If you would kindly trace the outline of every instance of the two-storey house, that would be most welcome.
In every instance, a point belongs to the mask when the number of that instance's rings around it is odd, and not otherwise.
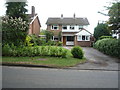
[[[88,31],[85,29],[89,24],[88,20],[86,19],[88,18],[79,18],[75,17],[75,13],[73,17],[74,18],[67,18],[63,17],[63,16],[62,14],[60,18],[48,18],[47,23],[46,21],[47,26],[47,30],[48,30],[54,33],[54,35],[52,39],[54,40],[58,40],[58,34],[61,32],[62,37],[61,40],[63,42],[63,46],[71,45],[75,45],[76,47],[76,45],[83,46],[91,46],[92,42],[92,34]]]

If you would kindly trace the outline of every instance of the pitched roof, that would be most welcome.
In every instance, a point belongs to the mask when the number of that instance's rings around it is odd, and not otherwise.
[[[35,14],[33,17],[32,14],[26,14],[28,15],[29,23],[30,24],[32,24],[37,17],[38,19],[38,21],[41,28],[41,24],[39,19],[38,14]]]
[[[48,18],[47,23],[46,21],[47,26],[49,24],[56,24],[69,25],[89,25],[89,23],[87,18]]]

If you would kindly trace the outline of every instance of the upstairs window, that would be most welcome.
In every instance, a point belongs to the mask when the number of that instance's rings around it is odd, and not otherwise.
[[[59,28],[59,26],[57,25],[52,25],[51,28],[53,30],[58,30]]]
[[[84,28],[82,27],[84,26],[79,26],[78,28],[79,30]]]
[[[72,25],[70,25],[70,30],[74,30],[76,28]]]
[[[63,25],[62,28],[63,30],[67,30],[67,26],[65,25]]]

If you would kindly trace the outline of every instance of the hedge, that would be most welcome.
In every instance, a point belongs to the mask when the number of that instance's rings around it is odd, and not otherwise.
[[[31,57],[36,56],[47,56],[58,57],[62,57],[62,58],[66,57],[67,53],[67,49],[61,47],[53,46],[41,46],[27,47],[17,47],[13,45],[11,46],[7,44],[8,45],[3,46],[2,51],[2,56],[11,56],[18,57],[23,56],[23,57],[27,56]]]
[[[108,55],[114,56],[120,58],[120,39],[116,40],[118,39],[105,38],[107,39],[98,40],[94,45],[94,49],[95,48],[104,53]]]

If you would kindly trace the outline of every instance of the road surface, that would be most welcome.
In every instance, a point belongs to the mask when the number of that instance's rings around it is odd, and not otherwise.
[[[90,70],[92,71],[86,70],[80,70],[62,69],[55,69],[39,68],[35,68],[21,67],[17,67],[3,66],[2,69],[3,71],[2,76],[3,74],[2,80],[3,88],[118,88],[118,71],[104,71]]]

